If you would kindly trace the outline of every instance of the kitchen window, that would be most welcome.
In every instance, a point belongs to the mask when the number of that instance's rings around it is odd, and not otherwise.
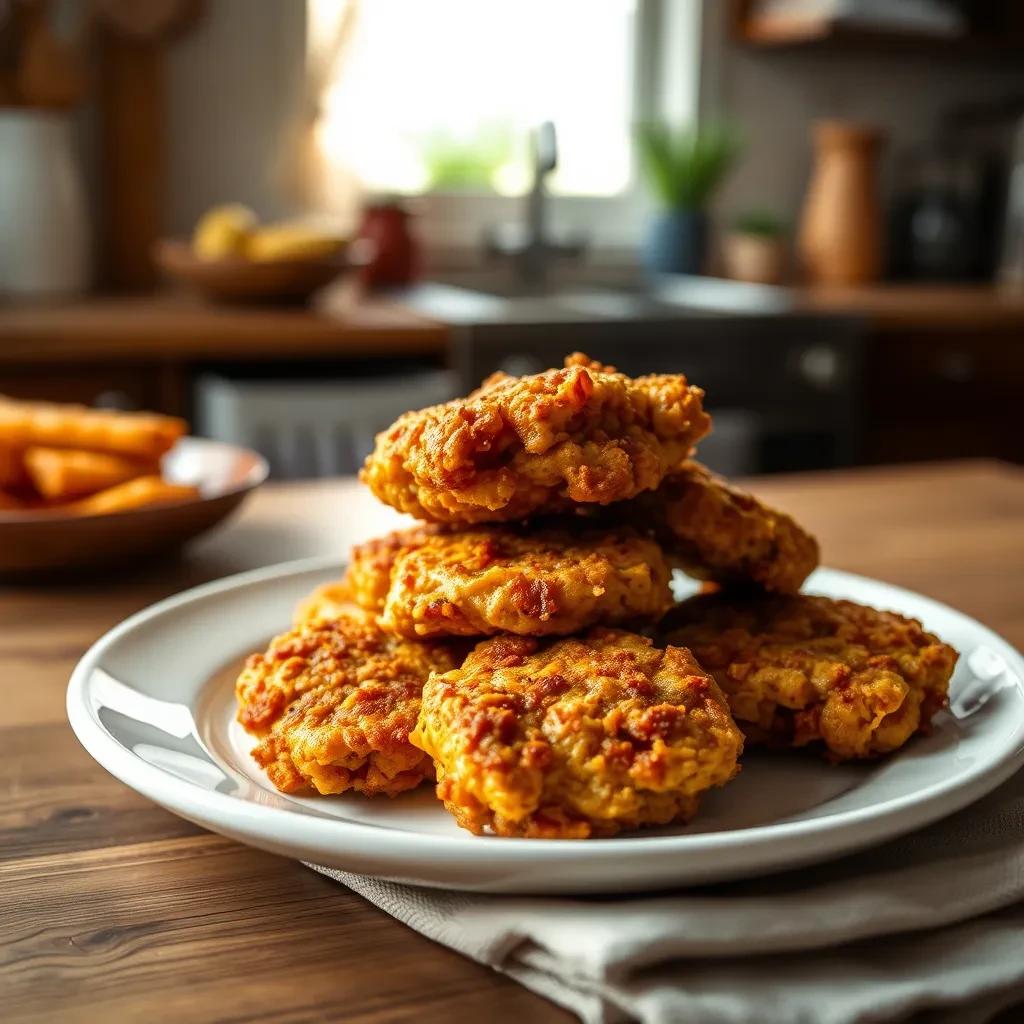
[[[315,0],[308,0],[308,33],[312,87],[318,116],[312,134],[315,158],[320,162],[324,204],[338,210],[361,191],[425,195],[423,226],[429,239],[474,244],[484,223],[517,218],[515,198],[530,188],[529,132],[543,120],[554,121],[558,135],[559,164],[549,181],[555,217],[569,227],[593,227],[596,213],[607,242],[635,232],[637,197],[630,128],[637,119],[662,114],[692,116],[696,107],[696,63],[700,0]],[[661,54],[670,43],[693,51],[687,75],[674,60],[675,82],[663,81]]]

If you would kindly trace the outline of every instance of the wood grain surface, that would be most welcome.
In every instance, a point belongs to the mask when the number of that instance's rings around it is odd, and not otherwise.
[[[877,283],[863,286],[823,286],[795,288],[790,291],[796,308],[809,312],[850,314],[864,317],[874,331],[927,331],[933,334],[962,331],[1019,332],[1024,324],[1024,292],[989,284],[959,284]]]
[[[64,690],[74,662],[101,633],[152,601],[207,579],[282,559],[331,552],[402,521],[349,480],[266,487],[230,525],[199,541],[179,560],[59,583],[0,587],[0,678],[4,687],[0,734],[0,1018],[6,1021],[350,1021],[567,1021],[568,1015],[505,978],[424,939],[343,888],[296,864],[211,835],[159,809],[110,777],[80,748],[65,721]],[[804,520],[821,538],[826,563],[904,585],[950,603],[1024,646],[1024,610],[1019,583],[1024,571],[1024,470],[991,463],[959,463],[938,466],[850,471],[754,481],[754,490]]]

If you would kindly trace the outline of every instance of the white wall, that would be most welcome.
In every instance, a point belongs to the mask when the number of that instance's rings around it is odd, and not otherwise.
[[[290,132],[300,114],[303,95],[305,0],[209,0],[200,23],[168,50],[169,129],[166,228],[173,235],[188,234],[198,216],[213,203],[238,200],[250,205],[262,216],[277,216],[287,212],[292,202],[286,179]]]

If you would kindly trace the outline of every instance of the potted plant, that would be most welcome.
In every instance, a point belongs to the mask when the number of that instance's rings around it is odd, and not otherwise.
[[[784,280],[787,263],[787,226],[784,220],[772,212],[765,210],[748,210],[735,217],[731,230],[725,236],[722,243],[722,256],[727,276],[735,280],[776,285]]]
[[[650,186],[662,208],[651,223],[643,254],[645,264],[650,271],[658,273],[699,273],[704,259],[707,237],[707,205],[734,162],[740,148],[737,135],[730,127],[720,124],[674,129],[659,122],[640,125],[636,134],[639,159]]]

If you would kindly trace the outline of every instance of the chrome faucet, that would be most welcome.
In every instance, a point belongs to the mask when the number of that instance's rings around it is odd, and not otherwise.
[[[511,257],[523,282],[532,285],[542,285],[547,279],[548,267],[552,259],[558,257],[579,258],[585,250],[585,238],[577,236],[556,240],[549,234],[548,219],[546,177],[558,167],[557,138],[554,124],[549,121],[541,123],[531,135],[533,182],[527,198],[525,223],[521,224],[508,224],[491,227],[485,233],[485,251],[489,257]]]

